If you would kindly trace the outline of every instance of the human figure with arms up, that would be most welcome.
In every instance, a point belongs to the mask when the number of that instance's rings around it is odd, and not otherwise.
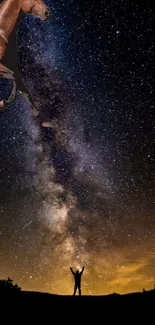
[[[81,271],[80,273],[77,269],[75,273],[72,268],[71,266],[70,269],[72,273],[74,276],[75,285],[74,286],[74,291],[73,295],[77,294],[76,293],[77,288],[79,292],[79,296],[81,296],[81,277],[83,273],[84,269],[84,266]]]

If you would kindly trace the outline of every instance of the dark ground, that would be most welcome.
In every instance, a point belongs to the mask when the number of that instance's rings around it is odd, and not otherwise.
[[[22,291],[18,293],[0,294],[0,299],[1,303],[5,303],[8,304],[8,303],[29,305],[34,304],[55,304],[55,305],[67,303],[68,304],[104,304],[140,304],[154,304],[155,302],[155,290],[151,290],[151,291],[140,292],[122,295],[117,294],[115,293],[110,295],[102,296],[80,296],[82,297],[77,296],[73,297],[73,296],[58,295],[54,295],[46,293],[32,292]]]

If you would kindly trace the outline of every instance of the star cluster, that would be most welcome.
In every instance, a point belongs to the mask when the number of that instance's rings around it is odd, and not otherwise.
[[[155,246],[154,235],[155,192],[154,179],[155,174],[154,161],[155,154],[154,95],[154,77],[153,62],[154,58],[153,11],[151,4],[146,1],[102,1],[62,0],[57,2],[48,0],[46,4],[53,9],[53,15],[49,22],[42,22],[28,14],[22,19],[18,35],[19,65],[22,77],[37,106],[47,118],[51,120],[52,128],[48,129],[42,127],[39,121],[33,118],[31,110],[19,93],[16,102],[1,113],[0,120],[1,143],[0,176],[0,248],[1,277],[11,276],[24,289],[66,294],[72,293],[72,278],[68,267],[79,268],[85,266],[83,277],[83,292],[87,294],[102,294],[116,292],[128,292],[153,287],[154,281]],[[3,78],[0,84],[0,98],[7,95],[12,84]]]

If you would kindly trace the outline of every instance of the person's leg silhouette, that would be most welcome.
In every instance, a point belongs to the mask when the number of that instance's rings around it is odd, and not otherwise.
[[[77,287],[76,283],[74,287],[74,291],[73,295],[77,294],[76,293]]]
[[[80,297],[81,295],[81,288],[82,287],[78,286],[79,294]]]

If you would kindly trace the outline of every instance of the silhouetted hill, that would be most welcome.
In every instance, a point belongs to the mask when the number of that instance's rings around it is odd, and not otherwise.
[[[62,304],[60,303],[75,304],[79,303],[82,304],[119,304],[131,304],[129,303],[138,304],[150,304],[155,303],[155,290],[149,290],[151,291],[140,292],[121,295],[116,293],[108,295],[102,296],[83,296],[79,297],[79,296],[55,295],[46,293],[24,291],[4,293],[0,292],[0,299],[1,303],[6,303],[6,304],[10,303],[17,304],[30,304],[28,305],[35,304]]]

